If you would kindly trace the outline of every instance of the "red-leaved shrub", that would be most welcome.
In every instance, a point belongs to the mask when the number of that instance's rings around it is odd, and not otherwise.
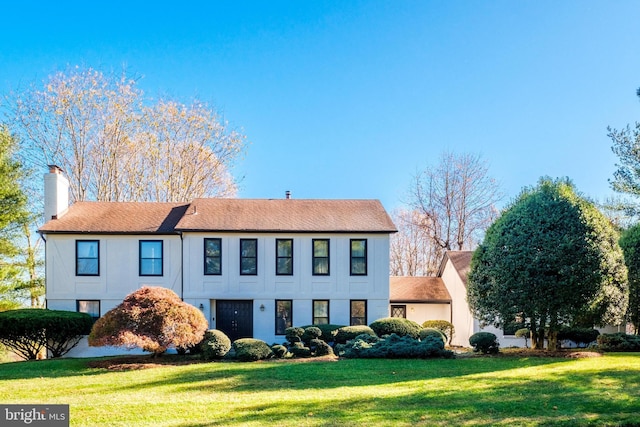
[[[194,346],[201,341],[208,326],[207,321],[202,312],[193,306],[182,301],[177,294],[169,289],[161,287],[143,287],[128,295],[121,304],[109,311],[95,322],[88,340],[90,346],[123,346],[129,348],[139,347],[155,354],[163,353],[168,348],[185,348]]]

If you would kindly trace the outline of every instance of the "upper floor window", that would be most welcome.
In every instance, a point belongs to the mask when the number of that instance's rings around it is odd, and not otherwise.
[[[350,267],[351,275],[367,275],[367,239],[351,239],[350,244]]]
[[[276,316],[275,323],[276,335],[285,335],[286,328],[292,327],[292,300],[276,300]]]
[[[222,258],[221,249],[221,238],[204,238],[204,275],[221,275],[221,256]]]
[[[367,300],[350,300],[350,326],[367,325]]]
[[[139,276],[163,276],[163,241],[159,240],[141,240],[139,243]]]
[[[76,240],[76,276],[99,276],[99,240]]]
[[[257,261],[258,263],[257,254],[257,239],[240,239],[240,275],[257,275]]]
[[[276,275],[293,275],[293,239],[276,239]]]
[[[313,325],[325,324],[329,324],[329,300],[313,300]]]
[[[95,321],[100,317],[100,300],[76,300],[77,312],[89,314]]]
[[[313,275],[330,275],[330,264],[329,243],[329,239],[312,239],[313,251],[312,261],[313,265]]]

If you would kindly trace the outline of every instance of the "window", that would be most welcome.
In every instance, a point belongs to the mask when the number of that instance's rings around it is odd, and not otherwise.
[[[293,275],[293,239],[276,239],[276,275]]]
[[[350,305],[350,326],[363,325],[367,325],[367,300],[351,300]]]
[[[313,255],[312,259],[313,267],[313,275],[330,275],[330,270],[329,243],[329,239],[312,239],[313,251]]]
[[[391,308],[391,317],[404,318],[406,318],[406,305],[392,305]]]
[[[329,300],[313,300],[313,325],[329,324]]]
[[[100,317],[100,300],[77,300],[76,303],[77,308],[77,312],[89,314],[95,321]]]
[[[240,239],[240,275],[257,275],[257,239]]]
[[[157,240],[141,240],[139,243],[139,276],[163,276],[163,241]]]
[[[76,240],[76,276],[99,276],[99,240]]]
[[[292,300],[276,300],[275,325],[276,331],[276,335],[285,335],[285,330],[290,327],[292,327]]]
[[[367,275],[367,239],[351,239],[350,244],[350,263],[351,275]]]
[[[204,275],[221,275],[221,238],[204,238]]]

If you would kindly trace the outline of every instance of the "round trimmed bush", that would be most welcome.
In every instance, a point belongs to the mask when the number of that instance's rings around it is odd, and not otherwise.
[[[332,347],[324,341],[320,339],[314,339],[310,341],[309,347],[313,355],[317,357],[329,355],[333,355],[334,353]]]
[[[449,343],[455,332],[455,328],[451,322],[444,320],[428,320],[422,323],[423,328],[434,328],[438,330],[443,333],[445,337],[448,337]]]
[[[234,350],[236,359],[243,361],[254,361],[266,359],[273,357],[273,352],[267,343],[261,340],[252,338],[242,338],[233,342],[232,347]]]
[[[295,343],[294,343],[290,346],[289,351],[290,352],[296,357],[300,357],[304,358],[311,357],[312,355],[311,349],[309,347],[305,347],[303,343],[301,342],[297,342]]]
[[[211,329],[206,331],[203,339],[200,345],[202,356],[205,360],[211,360],[222,359],[229,351],[231,347],[231,342],[227,335],[223,332],[215,329]]]
[[[557,340],[567,340],[572,341],[578,346],[583,347],[592,342],[596,341],[600,333],[598,330],[591,328],[571,327],[561,328],[561,329],[558,333]]]
[[[435,328],[425,328],[420,331],[420,340],[422,341],[426,340],[427,337],[435,337],[441,339],[443,343],[447,343],[447,338],[445,334],[440,330]]]
[[[350,340],[355,339],[359,335],[365,334],[376,337],[376,333],[369,326],[363,325],[358,325],[356,326],[346,326],[338,329],[335,334],[335,342],[338,343],[343,344]]]
[[[289,343],[293,344],[297,342],[301,342],[302,340],[302,335],[304,334],[304,330],[303,328],[295,327],[290,327],[285,329],[285,337]]]
[[[485,354],[496,354],[499,350],[499,344],[496,335],[492,333],[486,332],[479,332],[472,335],[469,340],[470,344],[473,348],[473,352],[481,352]]]
[[[409,336],[415,339],[419,339],[421,327],[417,322],[404,318],[389,317],[385,318],[379,319],[369,325],[374,332],[380,337],[387,335],[395,334],[399,336]]]
[[[282,345],[278,344],[271,345],[271,349],[274,355],[274,357],[279,358],[284,358],[286,355],[288,351],[286,347]]]
[[[312,340],[317,339],[322,335],[322,332],[318,327],[314,326],[310,326],[305,328],[304,327],[304,332],[301,337],[302,341],[307,344],[309,344]]]
[[[301,328],[306,329],[311,326],[316,327],[321,330],[321,334],[320,339],[328,343],[335,342],[335,335],[336,331],[345,325],[327,324],[319,324],[317,325],[310,325],[304,326]]]

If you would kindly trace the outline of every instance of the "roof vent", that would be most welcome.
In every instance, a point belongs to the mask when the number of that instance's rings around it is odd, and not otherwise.
[[[285,199],[291,199],[291,191],[287,190],[285,192]]]

